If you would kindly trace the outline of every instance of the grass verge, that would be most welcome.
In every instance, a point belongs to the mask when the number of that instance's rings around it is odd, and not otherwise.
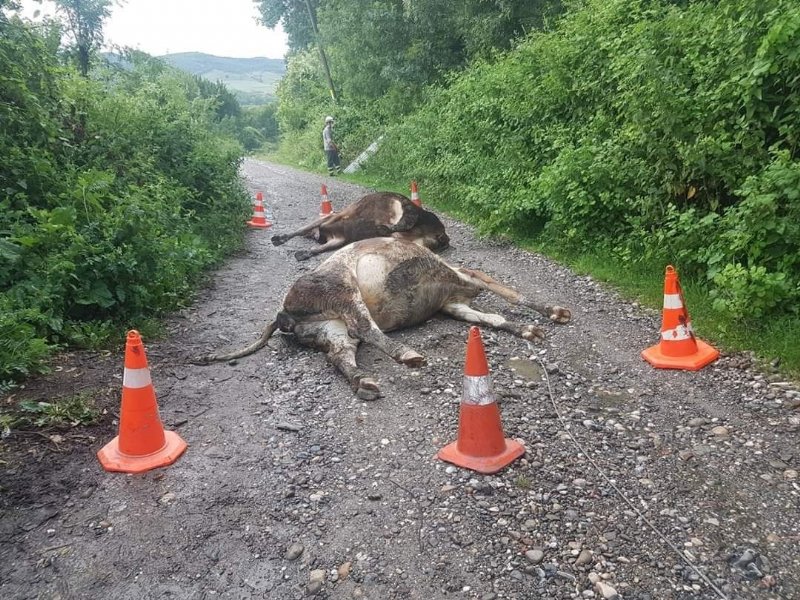
[[[681,276],[681,283],[687,308],[691,317],[693,326],[699,337],[729,352],[742,351],[752,351],[762,361],[779,363],[780,370],[789,377],[800,380],[800,346],[797,342],[800,337],[800,316],[787,315],[762,321],[737,321],[715,310],[708,289],[702,282]],[[626,298],[634,299],[643,305],[660,310],[663,305],[664,264],[637,263],[632,265],[603,254],[579,254],[545,248],[526,240],[515,240],[523,247],[546,255],[568,266],[578,274],[589,275],[614,287]]]

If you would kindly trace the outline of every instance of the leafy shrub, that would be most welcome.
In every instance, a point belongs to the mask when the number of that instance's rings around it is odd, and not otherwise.
[[[483,231],[523,235],[569,250],[605,249],[628,263],[643,260],[675,263],[684,274],[706,281],[716,297],[715,307],[738,319],[790,310],[800,298],[800,190],[797,125],[800,115],[800,14],[791,0],[728,0],[681,3],[645,0],[591,0],[573,4],[552,31],[535,33],[516,49],[476,64],[438,89],[429,90],[424,106],[407,119],[387,129],[383,145],[366,166],[367,171],[396,182],[415,177],[425,186],[427,198],[472,219]]]
[[[5,124],[0,137],[0,155],[8,158],[0,166],[0,382],[44,369],[43,361],[54,344],[98,345],[105,336],[185,304],[203,271],[240,244],[251,202],[237,175],[243,148],[220,126],[223,120],[238,117],[235,101],[216,86],[179,73],[146,56],[132,54],[125,69],[108,67],[85,79],[60,63],[58,49],[45,29],[43,33],[0,15],[0,117]]]
[[[35,309],[12,308],[11,304],[7,300],[0,296],[0,382],[15,379],[20,379],[33,373],[44,372],[46,368],[44,361],[51,351],[51,345],[42,337],[37,334],[37,328],[31,324],[42,320],[42,315]]]
[[[264,144],[265,140],[264,136],[254,127],[246,126],[240,131],[239,139],[246,150],[251,151],[261,147]]]
[[[712,292],[714,308],[720,311],[725,312],[736,318],[759,318],[769,313],[775,308],[782,305],[791,295],[791,289],[785,273],[769,273],[764,266],[753,266],[748,269],[737,263],[727,265],[712,278],[717,287]]]
[[[800,162],[792,160],[788,151],[775,152],[771,162],[759,173],[748,177],[736,193],[741,199],[738,203],[726,210],[720,222],[720,250],[724,249],[731,260],[741,261],[750,266],[761,265],[770,270],[796,276],[800,271]]]

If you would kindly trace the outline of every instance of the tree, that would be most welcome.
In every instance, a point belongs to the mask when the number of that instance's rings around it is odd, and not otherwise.
[[[312,24],[309,15],[306,0],[254,0],[257,4],[262,17],[260,22],[268,28],[274,29],[280,22],[288,37],[288,45],[291,50],[304,50],[316,42]],[[315,17],[320,4],[320,0],[308,0]]]
[[[515,41],[534,31],[544,29],[550,20],[561,14],[565,8],[561,0],[463,0],[460,10],[452,11],[453,28],[460,33],[466,53],[471,57],[488,55],[496,49],[506,50],[512,47]],[[436,7],[436,3],[424,2],[416,2],[414,7],[417,12],[416,18],[422,22],[431,20],[425,13]]]
[[[527,33],[542,28],[549,17],[561,13],[561,0],[464,0],[456,3],[435,0],[309,0],[282,0],[257,0],[266,26],[274,27],[280,21],[289,35],[290,47],[296,52],[316,45],[310,11],[317,21],[320,40],[329,59],[338,88],[347,102],[368,103],[388,95],[398,99],[390,102],[393,108],[403,111],[415,105],[421,89],[430,84],[442,81],[445,74],[462,69],[475,57],[488,55],[497,50],[506,50]]]
[[[88,75],[91,57],[94,51],[102,45],[103,39],[103,23],[111,15],[112,0],[55,0],[57,10],[66,20],[65,24],[67,33],[71,40],[69,47],[75,58],[80,74],[85,77]]]
[[[212,82],[198,75],[194,75],[193,79],[198,88],[200,97],[214,99],[216,103],[216,115],[219,120],[223,119],[227,117],[234,118],[238,118],[241,114],[241,107],[239,102],[223,83],[219,81]]]

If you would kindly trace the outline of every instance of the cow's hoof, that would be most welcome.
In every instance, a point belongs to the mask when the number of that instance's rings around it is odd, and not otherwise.
[[[274,235],[271,239],[272,244],[276,246],[278,246],[284,244],[287,240],[285,236],[283,235]]]
[[[308,259],[312,257],[314,255],[310,252],[305,250],[300,250],[296,252],[295,253],[295,258],[299,261],[303,261]]]
[[[533,325],[524,325],[521,330],[521,337],[526,340],[531,341],[536,341],[545,339],[545,334],[543,330]]]
[[[417,368],[425,365],[425,357],[416,352],[417,351],[409,350],[404,353],[400,357],[398,362],[413,368]]]
[[[550,319],[555,322],[564,324],[569,322],[571,318],[571,312],[569,309],[558,306],[550,307]]]
[[[356,391],[357,398],[364,401],[372,401],[377,400],[380,396],[380,390],[376,381],[371,378],[363,378],[359,380],[358,387]]]

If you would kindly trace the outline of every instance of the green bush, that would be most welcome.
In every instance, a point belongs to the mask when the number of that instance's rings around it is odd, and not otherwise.
[[[416,177],[427,191],[426,198],[468,216],[486,232],[511,233],[570,251],[591,251],[599,248],[630,263],[641,261],[673,263],[686,275],[707,282],[718,308],[733,318],[754,318],[793,309],[800,297],[800,188],[798,150],[800,100],[800,8],[790,0],[728,0],[682,3],[646,0],[593,0],[574,4],[551,32],[533,34],[513,52],[474,65],[440,89],[430,90],[424,108],[389,129],[377,155],[365,165],[367,172],[395,182]]]
[[[726,312],[736,318],[759,318],[765,316],[775,308],[782,305],[791,295],[791,290],[785,273],[769,273],[764,266],[754,266],[747,269],[738,263],[726,265],[723,270],[714,275],[713,280],[717,287],[712,291],[713,305],[715,309]]]
[[[65,344],[97,345],[107,336],[185,304],[204,270],[240,244],[251,202],[237,175],[243,149],[230,135],[222,134],[221,120],[236,117],[236,106],[218,88],[177,72],[145,56],[131,55],[126,69],[108,67],[85,79],[61,64],[57,46],[46,34],[3,16],[0,21],[0,119],[5,124],[0,135],[0,155],[5,156],[0,173],[0,381],[19,378],[44,367],[43,361],[53,346]]]

